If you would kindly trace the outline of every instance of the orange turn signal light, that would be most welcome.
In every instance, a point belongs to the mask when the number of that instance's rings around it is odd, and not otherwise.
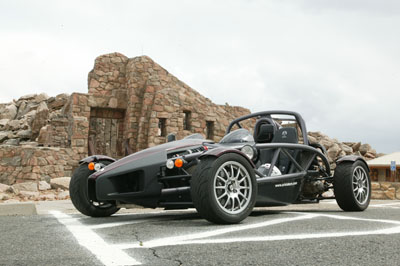
[[[183,160],[181,159],[176,159],[175,162],[175,167],[180,168],[183,166]]]
[[[95,164],[92,162],[91,161],[88,165],[88,169],[92,171],[96,170],[95,169]]]

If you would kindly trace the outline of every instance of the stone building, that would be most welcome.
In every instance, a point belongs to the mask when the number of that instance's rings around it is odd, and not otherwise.
[[[62,95],[50,98],[43,94],[37,95],[27,95],[12,103],[0,105],[0,107],[7,115],[0,116],[0,143],[4,143],[0,152],[0,183],[12,184],[26,180],[48,179],[61,176],[69,176],[80,159],[92,154],[104,154],[116,158],[120,158],[133,152],[165,142],[167,134],[175,133],[178,139],[194,133],[200,133],[209,139],[217,141],[222,137],[230,120],[250,112],[247,108],[215,104],[178,79],[147,56],[129,58],[116,52],[98,57],[88,77],[88,93],[74,93],[70,96]]]
[[[248,109],[215,104],[179,80],[162,67],[146,56],[135,57],[130,59],[119,53],[115,53],[101,56],[96,59],[94,68],[89,74],[88,82],[90,91],[86,94],[72,93],[71,114],[73,121],[70,139],[72,147],[83,147],[82,152],[90,154],[106,154],[117,158],[133,152],[165,142],[167,133],[175,133],[178,139],[193,133],[201,133],[206,137],[217,141],[223,136],[230,119],[250,113]]]

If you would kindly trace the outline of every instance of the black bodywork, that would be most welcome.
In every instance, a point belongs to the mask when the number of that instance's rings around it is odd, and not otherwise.
[[[193,207],[190,187],[192,174],[197,165],[205,158],[209,156],[218,157],[227,153],[236,153],[246,158],[252,166],[257,178],[258,192],[256,200],[256,206],[275,206],[306,202],[317,202],[322,199],[331,198],[322,195],[333,187],[333,175],[324,147],[318,144],[309,144],[305,122],[298,113],[286,111],[266,111],[243,116],[231,122],[226,131],[225,137],[218,143],[208,140],[202,139],[197,135],[184,139],[170,142],[143,150],[116,161],[112,158],[100,155],[86,158],[80,162],[100,162],[106,160],[113,162],[88,177],[88,193],[90,201],[116,203],[117,207],[132,204],[151,208],[160,207],[175,209]],[[175,167],[171,169],[166,166],[168,160],[173,161],[181,158],[184,163],[182,167]],[[348,161],[364,160],[357,156],[346,156],[339,159],[336,164]],[[244,146],[248,146],[255,152],[252,159],[242,151]],[[253,122],[254,133],[250,135],[244,126]],[[235,140],[235,134],[240,137]]]

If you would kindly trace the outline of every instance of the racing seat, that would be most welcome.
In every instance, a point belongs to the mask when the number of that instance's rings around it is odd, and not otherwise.
[[[296,128],[292,127],[283,127],[278,130],[275,134],[272,140],[272,143],[290,143],[297,144],[298,142],[298,137]],[[281,153],[280,154],[277,163],[277,167],[278,167],[282,174],[287,174],[289,171],[291,164],[292,164],[289,158],[285,154]],[[298,152],[294,150],[290,150],[288,151],[291,156],[296,159]]]
[[[275,125],[271,124],[270,120],[266,118],[262,118],[257,121],[257,122],[255,126],[254,135],[254,139],[256,143],[270,143],[273,139],[276,129]],[[272,150],[266,150],[261,149],[260,151],[259,149],[259,162],[262,163],[270,162],[272,160],[273,152]]]
[[[274,133],[275,129],[273,125],[264,123],[262,124],[260,124],[258,128],[256,127],[254,134],[254,138],[256,143],[270,143],[272,140],[274,136]]]

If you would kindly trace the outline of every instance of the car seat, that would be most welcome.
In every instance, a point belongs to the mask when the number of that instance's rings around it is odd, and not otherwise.
[[[276,125],[271,118],[262,118],[258,120],[257,120],[254,131],[254,139],[256,143],[271,143],[274,137],[274,134],[276,130]],[[272,150],[261,149],[260,151],[259,149],[259,162],[262,163],[271,162],[272,158],[273,152]]]
[[[278,130],[275,134],[271,142],[274,143],[288,143],[297,144],[298,142],[298,138],[297,129],[293,127],[283,127]],[[291,165],[291,162],[289,158],[285,154],[281,153],[280,154],[278,160],[277,165],[280,171],[284,174],[288,173]],[[288,150],[289,154],[293,157],[296,158],[298,152],[293,150]]]

